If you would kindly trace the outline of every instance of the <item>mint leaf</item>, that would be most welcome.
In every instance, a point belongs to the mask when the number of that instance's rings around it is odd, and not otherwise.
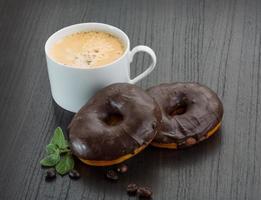
[[[69,147],[69,143],[65,138],[65,145],[66,147],[64,148],[68,148]]]
[[[56,151],[59,149],[55,146],[57,145],[52,144],[48,144],[46,147],[46,151],[47,155],[53,154],[57,152]]]
[[[66,155],[61,158],[61,159],[55,167],[56,170],[60,175],[64,175],[71,171],[74,167],[74,162],[73,158],[71,154],[67,153]]]
[[[54,135],[51,140],[51,144],[53,144],[59,147],[59,148],[64,149],[68,147],[68,143],[65,138],[62,130],[60,127],[57,127],[54,132]]]
[[[60,155],[58,150],[54,153],[49,155],[40,161],[40,164],[43,166],[49,167],[54,166],[58,163],[60,159]]]
[[[71,151],[69,148],[65,148],[67,149],[62,149],[60,150],[60,154],[67,153]]]

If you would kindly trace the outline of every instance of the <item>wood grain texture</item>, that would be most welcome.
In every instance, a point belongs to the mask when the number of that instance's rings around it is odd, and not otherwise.
[[[35,199],[68,199],[113,200],[134,199],[127,196],[125,188],[128,183],[132,182],[151,187],[154,192],[154,199],[167,200],[171,199],[182,200],[219,200],[229,199],[256,200],[261,198],[261,94],[261,0],[161,0],[131,0],[87,0],[47,0],[43,1],[29,0],[0,0],[0,119],[0,200]],[[54,31],[71,24],[91,21],[109,23],[122,29],[129,35],[132,47],[139,44],[151,46],[156,52],[158,59],[157,67],[152,74],[137,84],[145,88],[164,82],[183,81],[196,81],[207,85],[217,92],[224,104],[225,111],[222,130],[217,135],[202,144],[185,150],[173,151],[149,148],[128,162],[130,171],[121,177],[118,183],[109,182],[103,178],[103,169],[88,167],[78,162],[77,166],[83,177],[78,181],[73,181],[67,177],[58,177],[56,181],[49,183],[44,182],[44,170],[39,166],[39,161],[44,155],[44,147],[49,141],[55,127],[60,126],[65,130],[73,115],[56,106],[51,97],[43,48],[46,40]],[[134,59],[131,70],[133,76],[143,71],[150,62],[148,57],[141,54]]]

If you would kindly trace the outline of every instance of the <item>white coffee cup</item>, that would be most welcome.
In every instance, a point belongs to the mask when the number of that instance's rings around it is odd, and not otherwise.
[[[120,82],[124,82],[133,84],[139,81],[152,72],[156,64],[156,56],[153,50],[146,46],[136,46],[130,52],[130,44],[128,36],[121,30],[110,25],[99,23],[80,23],[82,24],[77,24],[66,27],[56,32],[50,36],[45,45],[45,53],[46,55],[48,72],[51,88],[52,97],[58,105],[67,110],[72,112],[76,112],[94,95],[96,91],[110,84]],[[107,32],[121,39],[125,47],[125,51],[123,55],[112,63],[96,68],[91,69],[89,68],[78,68],[65,65],[54,60],[50,55],[50,48],[59,40],[65,36],[78,32],[83,32],[85,31],[100,31]],[[134,55],[138,52],[146,52],[151,56],[152,62],[146,70],[133,79],[130,78],[130,63],[132,62]]]

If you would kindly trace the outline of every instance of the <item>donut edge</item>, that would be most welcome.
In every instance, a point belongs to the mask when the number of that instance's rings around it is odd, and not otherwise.
[[[154,147],[160,148],[175,149],[180,149],[193,146],[207,139],[216,133],[221,127],[221,122],[219,122],[216,126],[209,131],[207,132],[206,137],[202,140],[198,141],[194,144],[190,145],[187,145],[183,147],[179,147],[177,143],[165,143],[167,144],[161,143],[151,142],[150,145]]]
[[[122,156],[116,159],[112,160],[86,160],[79,157],[77,158],[85,164],[92,166],[100,166],[102,167],[115,165],[124,162],[126,160],[131,159],[129,158],[133,157],[144,150],[145,148],[149,146],[155,137],[154,138],[147,143],[148,144],[143,145],[138,148],[134,150],[134,153],[130,153]]]

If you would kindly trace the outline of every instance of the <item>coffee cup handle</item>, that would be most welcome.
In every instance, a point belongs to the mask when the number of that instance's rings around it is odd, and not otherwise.
[[[143,72],[137,76],[133,79],[130,80],[131,85],[132,84],[136,84],[135,83],[141,80],[152,72],[155,67],[156,63],[156,57],[155,53],[151,48],[147,46],[140,45],[133,48],[130,53],[130,64],[133,60],[133,58],[136,53],[141,52],[145,52],[149,54],[152,60],[152,61],[149,67]]]

